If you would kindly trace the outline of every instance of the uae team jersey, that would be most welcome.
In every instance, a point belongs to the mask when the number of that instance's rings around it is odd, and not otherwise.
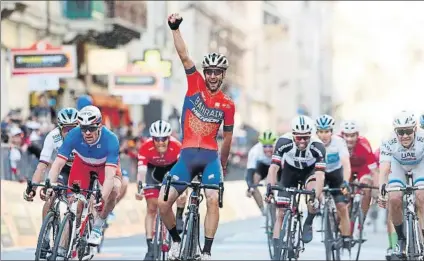
[[[70,157],[71,153],[75,151],[76,157],[81,159],[84,164],[92,166],[100,166],[109,165],[118,167],[119,155],[119,141],[116,135],[110,130],[103,126],[100,132],[100,136],[97,142],[90,144],[85,143],[80,127],[76,127],[70,131],[64,140],[63,143],[58,152],[58,156],[66,160]]]
[[[181,125],[183,133],[182,144],[182,148],[198,148],[212,150],[218,150],[218,146],[216,138],[219,129],[222,122],[224,123],[223,131],[233,131],[235,106],[232,100],[221,91],[213,94],[208,91],[206,85],[205,81],[200,73],[194,67],[186,71],[187,75],[188,89],[184,101],[181,120]]]
[[[143,143],[140,147],[138,157],[138,171],[143,171],[147,170],[147,165],[150,164],[154,166],[162,167],[170,165],[176,162],[179,156],[181,148],[181,143],[173,137],[170,137],[167,151],[163,154],[161,154],[156,150],[154,142],[152,138],[150,138]]]

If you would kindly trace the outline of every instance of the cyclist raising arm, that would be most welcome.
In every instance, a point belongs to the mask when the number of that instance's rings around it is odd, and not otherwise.
[[[267,181],[268,185],[275,185],[277,181],[277,174],[284,158],[284,164],[279,185],[286,188],[297,187],[300,181],[308,190],[315,189],[316,195],[315,199],[308,207],[308,216],[305,222],[303,232],[303,240],[306,244],[312,240],[312,224],[319,205],[318,199],[322,192],[324,183],[326,163],[325,164],[326,151],[322,142],[316,138],[312,137],[313,122],[308,116],[297,116],[291,122],[292,132],[284,135],[279,138],[275,146],[272,162],[268,172]],[[290,200],[290,193],[280,191],[276,200],[278,211],[274,229],[273,239],[274,243],[274,260],[279,260],[279,253],[280,231],[284,215],[284,210],[289,206]],[[269,201],[271,195],[267,195],[267,201]]]
[[[197,70],[193,61],[189,58],[185,44],[178,28],[183,19],[177,14],[168,16],[168,23],[172,31],[175,47],[184,67],[187,77],[188,87],[185,98],[182,113],[181,126],[183,135],[182,140],[182,148],[180,157],[169,174],[182,181],[190,182],[199,172],[203,172],[202,184],[217,185],[222,181],[222,174],[226,167],[232,141],[235,107],[233,101],[221,91],[222,84],[228,64],[227,58],[223,55],[215,53],[208,54],[204,58],[202,64],[205,80]],[[176,229],[175,220],[172,210],[172,205],[178,197],[187,187],[181,186],[172,186],[169,194],[168,201],[164,202],[164,187],[162,187],[158,204],[163,222],[169,231],[173,241],[169,254],[169,259],[174,259],[178,256],[181,239]],[[202,255],[202,260],[207,260],[211,258],[211,248],[218,225],[219,219],[218,192],[214,190],[205,190],[207,205],[207,211],[205,219],[205,242]],[[217,133],[223,121],[224,138],[219,159],[218,154]]]
[[[58,156],[55,160],[50,170],[49,175],[52,183],[56,182],[58,175],[73,151],[75,152],[75,159],[69,177],[68,186],[72,186],[73,183],[78,183],[82,189],[88,189],[90,181],[90,177],[89,173],[92,171],[98,173],[98,178],[102,188],[101,192],[104,203],[103,209],[96,219],[88,242],[91,245],[96,246],[100,244],[102,237],[102,229],[109,214],[115,208],[116,200],[120,192],[121,182],[121,173],[119,167],[119,142],[117,136],[107,128],[102,125],[102,116],[100,111],[97,107],[89,105],[83,108],[78,114],[79,127],[74,128],[68,135],[59,151]],[[77,220],[80,221],[81,211]]]

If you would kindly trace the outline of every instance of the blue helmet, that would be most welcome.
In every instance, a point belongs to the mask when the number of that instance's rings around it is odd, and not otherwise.
[[[333,129],[335,124],[335,120],[330,116],[325,114],[326,115],[321,115],[321,116],[317,118],[315,123],[317,130],[331,130]]]
[[[86,95],[80,95],[82,96],[78,97],[77,102],[77,109],[80,110],[85,107],[91,105],[93,105],[93,101],[91,97],[92,96]]]
[[[421,128],[423,128],[424,130],[424,115],[423,113],[420,117],[420,122]]]

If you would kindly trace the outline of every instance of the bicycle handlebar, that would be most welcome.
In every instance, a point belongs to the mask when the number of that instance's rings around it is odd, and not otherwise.
[[[288,187],[283,187],[276,185],[272,186],[268,186],[268,188],[271,190],[275,190],[287,192],[291,194],[299,194],[310,195],[315,196],[315,190],[309,190],[299,189],[295,187],[291,187],[287,188]]]
[[[352,187],[356,187],[362,189],[364,188],[369,189],[374,189],[379,190],[379,187],[374,186],[363,183],[353,182],[351,182],[348,184]]]
[[[199,181],[193,181],[189,182],[173,180],[171,175],[168,175],[166,178],[165,192],[164,197],[164,201],[168,201],[169,192],[171,185],[181,185],[186,186],[191,188],[206,189],[218,190],[219,196],[218,200],[219,202],[219,207],[222,208],[223,206],[223,195],[224,189],[223,182],[220,182],[219,185],[204,184]]]
[[[321,190],[324,192],[330,192],[328,193],[333,192],[340,192],[344,189],[342,188],[333,188],[325,187]]]
[[[395,187],[385,188],[383,189],[387,192],[395,192],[399,191],[404,192],[410,192],[418,190],[424,190],[424,185],[420,185],[416,186],[412,186],[400,187]]]
[[[146,184],[144,187],[144,189],[159,189],[163,186],[160,184]],[[139,181],[138,184],[138,193],[140,193],[143,188],[143,184],[142,181]]]

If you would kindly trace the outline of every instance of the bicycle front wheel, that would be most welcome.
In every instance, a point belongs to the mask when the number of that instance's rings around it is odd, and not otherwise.
[[[408,225],[407,227],[408,231],[408,238],[407,236],[408,243],[407,256],[407,260],[420,260],[417,258],[421,257],[422,253],[420,239],[418,222],[412,215],[408,215],[407,221]]]
[[[161,250],[162,232],[161,225],[162,223],[160,219],[159,212],[156,216],[154,236],[153,243],[154,259],[152,260],[160,260],[161,254]]]
[[[266,218],[265,227],[265,231],[267,238],[268,247],[269,253],[271,260],[272,260],[274,256],[273,239],[273,230],[275,222],[276,214],[276,209],[274,204],[269,204],[267,205]]]
[[[364,223],[364,217],[361,206],[358,203],[355,207],[354,205],[354,210],[352,213],[351,221],[352,225],[351,224],[352,235],[351,252],[354,256],[356,261],[358,261],[360,255],[361,247],[364,241],[363,235]]]
[[[284,216],[282,224],[282,228],[280,234],[280,248],[281,246],[279,260],[291,260],[290,253],[293,252],[293,246],[291,234],[291,226],[292,214],[290,210],[286,210],[284,213]]]
[[[71,258],[68,254],[73,242],[72,243],[73,238],[72,234],[73,220],[73,214],[68,212],[69,213],[66,213],[61,222],[58,231],[58,233],[55,239],[54,246],[52,252],[52,254],[49,260],[56,260],[58,256],[58,252],[60,246],[64,248],[65,257],[64,255],[64,260],[68,260]]]
[[[58,231],[60,222],[59,217],[60,216],[56,216],[55,212],[51,211],[49,211],[45,217],[44,219],[39,233],[35,255],[35,260],[39,260],[46,259],[47,254],[49,253],[54,245],[55,238]],[[44,245],[44,241],[48,241],[49,245],[49,249],[43,249],[43,247],[47,247]]]
[[[326,207],[324,211],[323,220],[324,218],[324,241],[326,253],[326,260],[329,261],[339,261],[340,259],[340,242],[338,235],[337,222],[335,218],[333,213],[329,211],[328,207]]]

